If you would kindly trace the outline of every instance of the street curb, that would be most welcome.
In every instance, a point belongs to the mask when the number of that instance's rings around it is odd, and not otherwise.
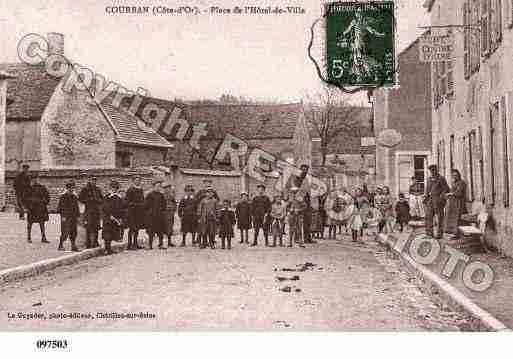
[[[473,327],[479,330],[490,331],[508,331],[512,330],[487,311],[481,308],[451,284],[441,278],[425,266],[413,260],[407,253],[398,251],[395,247],[395,243],[386,234],[378,234],[376,240],[390,249],[403,260],[408,267],[413,270],[422,281],[427,284],[430,290],[438,293],[447,303],[452,309],[461,310],[473,319]]]
[[[99,247],[100,248],[87,249],[80,252],[70,254],[55,258],[46,259],[41,261],[16,267],[10,268],[0,271],[0,286],[7,283],[35,276],[47,271],[54,269],[61,266],[70,265],[81,261],[100,256],[104,253],[104,249]],[[119,252],[125,250],[127,246],[127,243],[112,243],[112,249]]]

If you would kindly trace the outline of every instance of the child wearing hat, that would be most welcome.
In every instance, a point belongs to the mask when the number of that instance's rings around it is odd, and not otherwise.
[[[273,247],[276,247],[277,243],[277,239],[281,248],[283,245],[283,234],[284,222],[286,215],[286,207],[283,202],[280,195],[276,195],[274,198],[271,209],[270,218],[271,216],[271,222],[270,226],[273,239]]]
[[[294,242],[298,243],[300,247],[304,247],[303,226],[304,213],[307,207],[307,205],[302,195],[298,192],[296,188],[291,189],[292,197],[289,206],[289,247],[292,247]]]
[[[181,221],[182,243],[186,244],[186,237],[189,232],[192,237],[192,245],[195,246],[197,241],[200,237],[196,238],[197,224],[197,200],[194,195],[194,188],[190,185],[186,185],[184,189],[185,195],[180,201],[178,207],[178,215]]]
[[[110,191],[106,196],[103,205],[103,218],[102,235],[105,245],[105,254],[109,255],[114,253],[111,246],[111,241],[119,241],[122,226],[126,208],[125,202],[121,197],[120,192],[120,184],[116,181],[112,181],[110,184]]]
[[[241,235],[240,243],[242,244],[244,243],[249,244],[249,238],[248,232],[251,227],[251,206],[247,192],[241,192],[241,200],[237,203],[236,210],[236,216],[238,229],[240,230],[240,237]]]
[[[267,222],[267,217],[271,210],[271,202],[268,196],[265,195],[265,191],[266,187],[262,184],[259,184],[257,187],[258,194],[253,199],[251,207],[252,216],[254,227],[254,240],[252,246],[258,246],[258,236],[261,228],[264,234],[265,242],[266,246],[269,246],[269,237]]]
[[[234,231],[233,228],[236,222],[235,218],[235,214],[231,208],[231,204],[229,200],[223,200],[223,204],[219,214],[219,235],[221,239],[222,250],[226,248],[231,251],[231,242],[234,235]]]
[[[404,226],[408,224],[411,218],[410,212],[410,208],[408,200],[405,197],[404,193],[400,193],[398,201],[396,203],[395,208],[397,223],[398,223],[400,228],[400,232],[403,232],[404,228]]]
[[[57,213],[59,213],[61,218],[61,232],[58,250],[63,252],[64,248],[64,242],[69,238],[71,245],[71,250],[75,252],[79,251],[76,245],[77,229],[78,219],[80,215],[77,195],[74,192],[75,184],[72,180],[66,184],[66,192],[60,196],[57,209]]]

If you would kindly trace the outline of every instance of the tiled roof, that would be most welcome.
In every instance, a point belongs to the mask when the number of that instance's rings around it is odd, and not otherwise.
[[[185,119],[189,124],[194,125],[202,122],[207,123],[207,128],[208,134],[204,137],[207,139],[223,139],[228,133],[244,139],[275,138],[292,138],[293,136],[297,119],[302,108],[301,104],[255,105],[194,104],[193,105],[146,97],[139,108],[137,115],[140,117],[145,106],[149,103],[153,103],[158,106],[167,110],[169,114],[177,107],[183,110],[180,117]],[[174,136],[173,132],[170,137]]]
[[[40,120],[44,111],[60,80],[60,79],[48,75],[44,67],[31,65],[20,63],[14,64],[0,64],[0,71],[4,71],[9,74],[17,76],[7,81],[7,96],[10,103],[7,109],[7,118],[10,120]],[[117,140],[121,142],[160,147],[174,147],[167,140],[150,129],[142,130],[137,124],[137,118],[126,111],[117,109],[108,104],[102,104],[101,106],[115,128],[118,134]]]
[[[99,106],[103,109],[104,113],[108,116],[117,133],[117,141],[127,143],[138,144],[146,146],[165,147],[172,148],[173,145],[153,130],[144,126],[139,119],[124,109],[117,108],[108,103],[101,103]]]
[[[230,171],[212,170],[204,169],[184,168],[180,168],[180,171],[185,174],[192,175],[199,175],[203,176],[207,175],[211,176],[232,177],[238,177],[242,174],[241,173],[240,171]]]
[[[44,67],[25,64],[21,63],[15,64],[0,64],[0,70],[16,76],[16,78],[8,80],[7,85],[7,98],[12,102],[7,109],[7,118],[11,120],[15,119],[19,120],[40,119],[46,107],[60,80],[47,74]]]

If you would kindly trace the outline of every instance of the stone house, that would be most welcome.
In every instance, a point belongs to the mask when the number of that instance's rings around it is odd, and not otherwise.
[[[495,223],[495,232],[493,236],[487,236],[486,240],[503,254],[513,256],[512,226],[513,218],[511,181],[513,177],[513,167],[510,162],[513,157],[513,80],[513,67],[510,62],[513,57],[513,2],[509,0],[427,0],[424,5],[431,17],[431,25],[466,24],[465,30],[453,31],[454,55],[450,61],[431,64],[433,100],[430,105],[432,112],[432,148],[434,156],[443,174],[448,177],[451,169],[458,169],[468,185],[468,208],[475,214],[485,205],[489,207]],[[442,34],[447,34],[447,29],[441,29]]]
[[[56,197],[63,191],[65,182],[70,179],[75,179],[80,186],[84,179],[79,175],[84,170],[98,177],[101,184],[106,187],[109,180],[116,179],[126,185],[131,175],[138,173],[148,181],[153,176],[153,172],[142,167],[165,165],[169,160],[169,151],[174,146],[154,131],[148,130],[138,125],[137,118],[126,111],[105,103],[100,104],[95,102],[90,92],[73,89],[69,92],[63,88],[64,78],[58,79],[49,75],[43,66],[16,63],[14,64],[0,64],[0,72],[14,76],[6,81],[6,101],[1,101],[0,111],[3,111],[5,135],[5,142],[2,147],[5,160],[5,187],[2,191],[2,206],[13,207],[14,199],[12,184],[16,171],[22,163],[30,164],[31,170],[40,172],[42,182],[48,187],[52,197],[50,209],[54,210]],[[59,51],[62,55],[63,47],[62,35],[55,33],[48,37],[50,48]],[[51,41],[58,39],[57,44],[52,45]]]
[[[376,183],[389,186],[392,192],[396,197],[400,192],[407,193],[413,176],[420,182],[425,184],[427,177],[427,167],[431,163],[432,135],[432,115],[430,106],[432,101],[430,64],[419,61],[419,38],[413,42],[398,55],[399,81],[400,87],[391,89],[381,88],[373,92],[374,124],[377,138],[376,149]],[[400,135],[401,141],[394,148],[384,147],[380,141],[380,135],[391,130]]]
[[[89,91],[79,91],[74,88],[70,91],[62,89],[65,78],[60,79],[50,76],[42,66],[18,63],[14,64],[0,64],[0,70],[17,77],[7,82],[7,97],[9,104],[6,110],[6,146],[5,153],[7,170],[16,170],[20,163],[29,163],[34,170],[62,169],[125,168],[164,164],[167,160],[168,151],[173,146],[157,133],[143,130],[137,125],[137,119],[125,110],[116,108],[108,104],[94,102]],[[62,40],[58,49],[62,53]],[[57,36],[48,36],[49,41]]]

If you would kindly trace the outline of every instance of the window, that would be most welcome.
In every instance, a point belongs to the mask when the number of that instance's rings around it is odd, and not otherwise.
[[[461,173],[463,178],[468,185],[469,178],[468,157],[467,142],[467,138],[468,137],[464,136],[461,139],[461,146],[462,164]]]
[[[479,167],[480,177],[479,175],[480,181],[480,190],[481,200],[484,204],[486,198],[485,187],[484,166],[483,136],[483,132],[481,127],[478,128],[479,140]]]
[[[502,151],[503,173],[503,201],[504,207],[509,207],[509,200],[510,192],[509,185],[510,187],[509,170],[508,142],[507,123],[506,100],[505,95],[501,99],[501,112],[502,134]]]
[[[481,47],[483,56],[488,56],[497,49],[502,39],[502,0],[482,0],[481,13],[481,41],[482,45]]]
[[[466,0],[463,7],[464,35],[464,71],[465,79],[471,78],[469,77],[480,69],[480,43],[479,18],[480,0]]]
[[[418,182],[422,184],[422,189],[424,192],[425,180],[425,171],[427,156],[421,155],[402,154],[398,156],[398,192],[408,193],[411,182],[411,178],[415,177]]]
[[[489,15],[490,13],[489,8],[491,0],[482,0],[481,5],[481,48],[482,56],[487,56],[489,53]]]
[[[493,25],[491,29],[492,31],[491,35],[493,35],[491,39],[493,50],[497,49],[499,45],[502,40],[502,0],[492,0],[492,4],[491,15]]]
[[[434,88],[434,102],[435,108],[438,108],[441,103],[443,103],[444,98],[449,97],[454,93],[454,88],[453,65],[452,60],[449,61],[435,62],[433,66]]]
[[[426,168],[427,156],[414,155],[414,175],[416,179],[419,183],[422,183],[422,189],[424,192],[425,178],[425,172]]]
[[[512,28],[513,26],[513,0],[504,0],[505,2],[505,12],[504,16],[505,20],[505,23],[508,28]]]
[[[469,166],[468,187],[469,191],[468,195],[470,201],[474,201],[475,194],[474,165],[475,167],[474,160],[477,156],[475,156],[476,152],[475,151],[475,143],[476,145],[475,137],[476,133],[473,129],[468,135],[468,156]]]
[[[452,171],[454,168],[454,153],[455,139],[454,135],[452,135],[450,136],[449,153],[449,158],[450,170]]]
[[[495,204],[496,196],[497,184],[499,176],[496,176],[497,164],[497,156],[499,152],[496,148],[497,143],[496,138],[496,129],[497,117],[499,114],[499,103],[495,103],[490,107],[489,116],[489,151],[490,175],[489,179],[490,183],[490,196],[491,194],[490,202],[493,206]]]
[[[132,153],[124,151],[120,151],[116,152],[116,167],[121,168],[130,168],[132,164]]]
[[[438,163],[439,173],[445,176],[445,144],[444,140],[440,140],[439,144],[438,145]]]

